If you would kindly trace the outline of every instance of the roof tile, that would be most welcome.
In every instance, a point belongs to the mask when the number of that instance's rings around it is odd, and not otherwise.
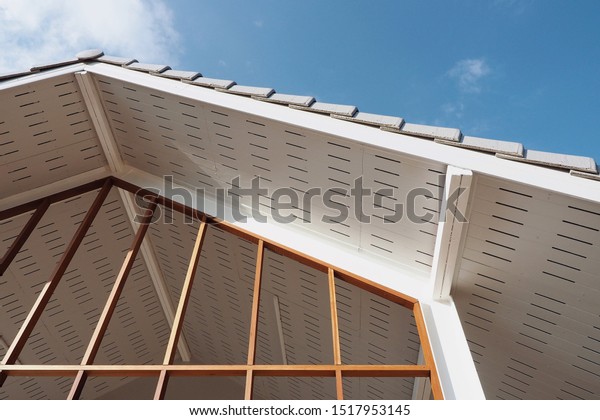
[[[460,142],[449,140],[436,139],[434,142],[455,146],[486,152],[500,153],[510,155],[523,156],[523,146],[521,143],[504,141],[481,138],[476,137],[464,136]]]
[[[133,63],[137,63],[138,61],[136,59],[111,56],[104,55],[100,57],[95,60],[101,62],[108,64],[116,65],[121,66],[127,66]]]
[[[320,102],[315,101],[310,107],[304,106],[291,105],[291,108],[301,110],[314,112],[326,114],[333,114],[345,116],[350,117],[354,116],[358,111],[357,107],[350,105],[343,105]]]
[[[462,134],[459,129],[417,124],[407,123],[402,126],[400,132],[407,134],[412,134],[418,136],[434,139],[437,139],[453,141],[460,141]]]
[[[90,49],[88,50],[82,51],[77,54],[76,53],[76,58],[80,61],[86,61],[98,59],[100,57],[104,55],[103,51],[99,49]]]
[[[600,181],[600,175],[596,175],[591,173],[583,172],[574,170],[570,170],[570,174],[574,176],[593,180],[598,181]],[[600,171],[600,167],[597,167],[597,171]]]
[[[342,115],[338,115],[334,114],[332,117],[343,120],[355,122],[368,125],[390,128],[398,130],[402,127],[404,121],[401,117],[385,116],[376,114],[372,114],[363,112],[357,112],[354,116],[350,117]]]
[[[570,169],[587,173],[597,174],[598,170],[594,158],[578,156],[531,150],[525,150],[523,157],[500,154],[495,155],[501,158],[551,167],[563,169]]]
[[[178,80],[188,80],[192,81],[201,76],[201,74],[197,72],[188,71],[172,70],[167,70],[161,73],[157,73],[157,75],[163,77]]]
[[[310,96],[304,96],[285,94],[275,93],[266,98],[262,97],[258,97],[255,99],[281,104],[289,105],[306,106],[310,106],[314,101],[315,103],[315,98]]]
[[[194,80],[190,83],[192,84],[206,87],[215,88],[219,88],[223,90],[226,90],[235,85],[237,83],[234,81],[222,79],[217,79],[204,77],[200,77]]]
[[[26,71],[23,71],[7,73],[0,74],[0,81],[11,79],[23,76],[29,75],[35,73],[35,71],[28,70],[24,70]]]
[[[77,59],[70,59],[68,60],[67,60],[51,63],[33,66],[30,70],[33,72],[42,71],[60,67],[78,63],[80,61]]]
[[[167,70],[171,69],[170,67],[165,65],[149,64],[141,63],[138,62],[127,65],[126,68],[144,72],[153,73],[161,73]]]
[[[260,87],[246,86],[238,85],[236,84],[227,89],[223,89],[217,88],[217,90],[221,91],[245,96],[268,97],[276,92],[271,88]]]

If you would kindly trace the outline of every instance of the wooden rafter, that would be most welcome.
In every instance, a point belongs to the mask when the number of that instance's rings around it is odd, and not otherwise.
[[[108,178],[103,183],[102,187],[78,228],[50,277],[43,287],[27,317],[23,323],[11,345],[7,351],[2,361],[2,365],[9,365],[15,363],[35,326],[52,296],[68,266],[75,254],[109,193],[112,186],[112,180]],[[0,386],[4,383],[6,376],[4,372],[0,370]]]
[[[255,272],[255,276],[253,290],[253,297],[251,318],[250,325],[249,341],[247,363],[248,367],[254,365],[255,361],[256,348],[258,329],[260,298],[261,284],[264,254],[264,242],[260,239],[258,243]],[[248,400],[252,399],[254,379],[254,372],[250,369],[246,372],[245,395],[245,399]]]
[[[177,309],[175,315],[163,362],[163,365],[167,366],[173,363],[176,351],[177,344],[183,327],[183,323],[186,311],[191,294],[201,252],[207,228],[207,224],[202,220],[197,234],[196,239],[188,267]],[[154,399],[159,400],[163,399],[165,394],[169,376],[167,370],[163,370],[160,375],[155,394]]]
[[[41,201],[33,214],[13,242],[0,261],[0,276],[2,276],[27,240],[31,234],[33,232],[51,204],[50,200],[47,198]]]
[[[342,364],[341,355],[338,320],[335,281],[335,272],[332,268],[328,268],[328,275],[329,297],[332,332],[333,356],[335,366],[340,366]],[[341,369],[336,369],[335,375],[336,379],[336,396],[338,400],[343,400],[343,392],[342,373]]]
[[[125,258],[119,273],[94,331],[82,360],[81,365],[91,365],[94,361],[119,299],[127,281],[130,272],[133,266],[139,250],[155,211],[157,205],[155,201],[152,201],[146,210],[134,239],[132,245]],[[80,396],[86,381],[86,370],[80,370],[77,375],[67,399],[78,399]]]
[[[12,344],[0,366],[0,386],[7,376],[76,376],[68,399],[78,399],[88,376],[151,376],[159,378],[154,399],[163,399],[170,376],[241,376],[246,378],[245,399],[252,399],[254,377],[260,376],[291,376],[334,377],[336,381],[336,394],[338,399],[343,399],[343,377],[430,377],[434,398],[442,399],[443,395],[420,304],[413,298],[288,247],[252,233],[236,225],[205,214],[197,210],[116,178],[110,177],[102,181],[102,189],[97,196],[62,257],[49,282],[45,286]],[[146,197],[150,203],[123,264],[80,365],[55,366],[14,364],[25,343],[108,193],[112,184],[137,195]],[[152,217],[153,211],[159,204],[202,221],[197,234],[162,365],[93,365],[94,360]],[[256,264],[248,346],[247,365],[173,365],[177,343],[182,330],[185,311],[189,300],[206,230],[209,224],[257,244]],[[265,249],[290,258],[327,274],[330,300],[333,352],[333,365],[255,365],[262,274]],[[413,311],[425,360],[425,365],[343,365],[341,358],[335,284],[336,278],[403,306]],[[20,248],[43,214],[44,208],[55,202],[98,188],[100,180],[43,199],[0,212],[0,220],[32,210],[36,210],[12,247]]]

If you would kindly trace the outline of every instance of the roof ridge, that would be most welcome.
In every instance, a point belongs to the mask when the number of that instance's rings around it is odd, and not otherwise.
[[[123,67],[131,70],[145,72],[152,75],[171,79],[205,88],[209,88],[225,93],[246,96],[253,99],[287,106],[293,109],[324,114],[336,119],[372,126],[388,132],[392,132],[433,141],[440,144],[494,154],[500,158],[566,171],[575,176],[600,181],[600,168],[592,157],[587,157],[526,149],[521,143],[517,142],[476,137],[463,135],[460,129],[409,123],[400,117],[367,113],[360,111],[356,106],[335,104],[320,102],[310,96],[279,93],[270,88],[239,85],[234,81],[204,77],[200,72],[176,70],[167,65],[140,63],[137,59],[111,56],[105,55],[101,49],[90,49],[77,53],[75,58],[54,63],[35,66],[28,71],[0,74],[0,82],[68,65],[85,62],[98,62]]]

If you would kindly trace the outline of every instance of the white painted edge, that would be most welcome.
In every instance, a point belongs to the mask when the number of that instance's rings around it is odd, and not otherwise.
[[[308,113],[266,102],[251,100],[239,95],[233,95],[209,89],[198,89],[193,85],[130,70],[102,63],[90,63],[85,65],[85,69],[92,73],[159,90],[193,100],[201,101],[207,104],[223,107],[309,130],[313,130],[328,135],[351,140],[361,144],[371,145],[421,158],[468,169],[480,173],[519,183],[549,190],[595,202],[600,202],[600,189],[595,181],[574,177],[565,172],[503,159],[468,149],[453,147],[426,141],[407,135],[389,132],[376,128],[340,120],[316,113]]]
[[[8,80],[0,81],[0,91],[11,88],[26,85],[30,83],[44,80],[67,74],[71,74],[75,72],[83,70],[85,66],[82,62],[70,65],[64,66],[53,69],[45,70]]]
[[[431,386],[429,378],[420,377],[416,377],[414,380],[413,391],[412,396],[412,400],[430,400],[431,396]],[[422,347],[420,347],[417,361],[417,365],[421,365],[425,364],[424,356],[423,352]]]
[[[421,305],[428,335],[445,399],[450,400],[481,400],[486,398],[471,355],[455,304],[451,297],[444,301],[435,301],[425,302],[421,301]]]
[[[472,171],[452,166],[447,166],[444,190],[434,250],[431,275],[432,293],[434,299],[445,299],[449,298],[457,267],[461,257],[461,245],[468,221],[464,221],[457,218],[457,214],[448,209],[448,201],[461,189],[466,190],[455,199],[452,199],[452,204],[460,214],[466,219],[473,175]]]

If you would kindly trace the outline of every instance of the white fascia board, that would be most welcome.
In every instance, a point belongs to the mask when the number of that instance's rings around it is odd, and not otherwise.
[[[467,230],[467,223],[469,198],[472,196],[471,189],[473,174],[471,170],[448,166],[447,168],[442,203],[435,244],[431,275],[432,294],[434,299],[447,299],[450,295],[452,285],[461,256],[461,245]]]
[[[343,247],[332,240],[322,239],[317,235],[306,230],[290,225],[283,226],[271,222],[264,223],[256,221],[249,216],[246,222],[238,222],[233,219],[231,207],[221,204],[224,219],[247,231],[291,248],[299,252],[323,261],[334,266],[340,267],[365,278],[418,299],[430,299],[431,293],[429,286],[429,279],[421,273],[410,271],[409,267],[403,266],[394,266],[375,256],[370,256],[350,247]],[[126,170],[118,177],[135,185],[157,191],[176,202],[184,204],[212,215],[218,215],[216,198],[206,195],[201,203],[197,202],[198,198],[188,187],[175,184],[171,190],[174,195],[170,196],[164,189],[164,181],[160,178],[134,168],[126,166]],[[176,192],[180,189],[187,190],[192,198],[192,204],[183,202],[183,196]]]
[[[421,302],[426,327],[445,399],[468,400],[480,400],[486,398],[474,363],[472,358],[454,301],[451,297],[443,301],[437,301]]]
[[[26,85],[31,83],[49,79],[59,76],[72,73],[83,70],[86,64],[78,63],[54,69],[46,70],[15,78],[3,81],[0,81],[0,91],[11,88]]]
[[[428,160],[433,160],[458,167],[467,168],[475,172],[545,189],[600,203],[600,186],[597,182],[572,176],[565,172],[498,158],[494,156],[475,151],[448,146],[402,134],[386,132],[380,129],[358,124],[353,124],[315,113],[302,112],[283,106],[227,94],[209,89],[201,89],[196,86],[125,69],[101,63],[86,64],[86,70],[92,73],[155,89],[208,104],[223,107],[283,123],[358,142],[362,144],[374,146]]]
[[[429,400],[431,397],[431,385],[429,377],[415,377],[413,387],[412,400]],[[420,347],[417,361],[417,365],[424,365],[425,363],[424,355],[422,347]]]

